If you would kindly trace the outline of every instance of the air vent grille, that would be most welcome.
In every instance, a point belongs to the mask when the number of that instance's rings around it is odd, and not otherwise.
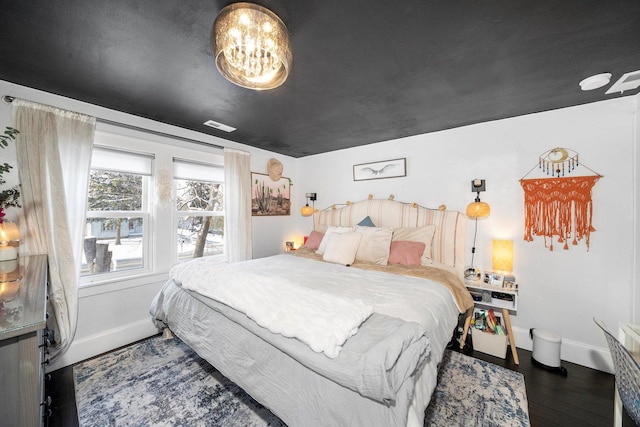
[[[640,85],[640,70],[635,72],[626,73],[605,92],[607,94],[617,93],[621,93],[628,90],[632,90],[638,88]]]
[[[232,132],[236,130],[236,128],[217,122],[213,120],[207,120],[204,124],[204,125],[215,128],[222,131],[228,132]]]

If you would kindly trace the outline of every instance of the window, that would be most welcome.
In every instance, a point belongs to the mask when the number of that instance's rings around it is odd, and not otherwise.
[[[85,238],[81,274],[81,286],[132,287],[165,280],[171,267],[183,260],[204,255],[224,255],[224,156],[221,150],[189,143],[159,135],[148,134],[108,125],[107,130],[96,130],[92,158],[87,205],[87,220],[83,230]]]
[[[208,255],[224,254],[224,169],[220,166],[178,159],[174,159],[174,180],[176,211],[177,248],[176,252],[178,261]]]
[[[92,157],[87,204],[88,208],[84,234],[83,262],[81,268],[81,275],[85,276],[103,273],[146,268],[148,264],[146,260],[149,245],[148,228],[149,219],[148,190],[153,168],[153,156],[108,149],[98,147],[94,147]]]

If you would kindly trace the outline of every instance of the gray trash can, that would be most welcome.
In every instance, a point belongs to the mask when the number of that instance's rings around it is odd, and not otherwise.
[[[533,341],[532,360],[533,364],[544,369],[560,374],[567,377],[567,372],[565,368],[561,366],[561,361],[560,357],[562,340],[560,335],[547,330],[535,328],[530,328],[530,336]]]

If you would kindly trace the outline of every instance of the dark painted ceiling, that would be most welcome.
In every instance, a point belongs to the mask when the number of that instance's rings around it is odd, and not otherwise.
[[[256,2],[278,13],[289,29],[294,52],[292,73],[282,87],[269,91],[256,92],[233,85],[218,74],[211,54],[210,31],[218,10],[232,2],[211,0],[1,0],[0,13],[0,79],[295,157],[303,156],[482,122],[603,100],[621,95],[604,95],[606,88],[584,93],[577,84],[585,77],[602,72],[613,73],[612,84],[624,73],[640,69],[640,0],[485,0],[465,1],[443,0],[279,0]],[[235,127],[239,130],[229,134],[202,125],[208,118]]]

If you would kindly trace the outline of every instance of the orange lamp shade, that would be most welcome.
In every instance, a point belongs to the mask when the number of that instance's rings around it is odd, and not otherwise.
[[[489,204],[484,202],[477,201],[471,203],[467,206],[466,213],[467,216],[472,219],[480,219],[488,217],[490,214],[490,208]]]
[[[513,272],[513,240],[493,240],[492,245],[492,266],[494,271]]]
[[[301,208],[301,215],[307,217],[305,216],[310,216],[312,215],[314,211],[313,207],[312,207],[307,204]]]

